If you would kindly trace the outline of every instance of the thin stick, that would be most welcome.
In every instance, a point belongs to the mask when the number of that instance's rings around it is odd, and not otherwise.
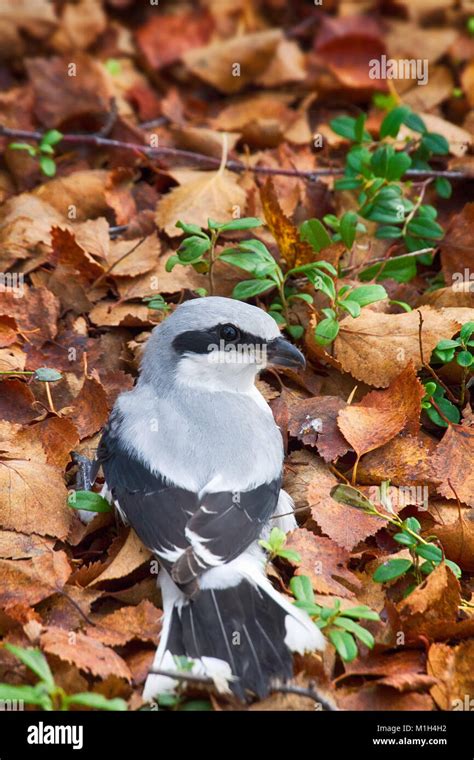
[[[170,157],[207,165],[218,169],[220,165],[220,159],[189,151],[168,147],[154,147],[123,141],[115,140],[96,134],[64,134],[61,142],[68,143],[73,143],[131,151],[149,157]],[[228,160],[225,168],[236,173],[250,171],[257,174],[296,177],[310,181],[315,181],[318,177],[327,176],[342,176],[345,168],[323,168],[310,171],[300,171],[296,169],[288,169],[258,166],[250,167],[240,161]],[[467,172],[452,170],[433,170],[410,169],[405,173],[405,177],[442,177],[461,180],[472,176]],[[0,125],[0,135],[15,138],[20,138],[37,142],[43,138],[43,132],[14,129]]]
[[[92,290],[110,274],[114,270],[116,266],[129,256],[145,241],[146,237],[143,237],[129,250],[120,257],[91,284],[89,290]]]
[[[418,309],[419,319],[419,329],[418,334],[420,355],[423,368],[427,370],[432,376],[445,390],[449,398],[454,404],[458,404],[459,400],[454,395],[445,383],[441,379],[429,364],[425,362],[423,352],[422,335],[423,317],[421,311]],[[432,401],[430,401],[444,420],[449,422],[439,410],[438,406]]]

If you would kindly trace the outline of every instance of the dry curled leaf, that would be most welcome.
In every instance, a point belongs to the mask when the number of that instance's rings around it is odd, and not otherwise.
[[[437,448],[434,456],[433,465],[437,477],[441,482],[438,488],[438,492],[447,498],[452,498],[456,495],[462,502],[474,507],[474,429],[466,426],[452,424],[448,428]]]

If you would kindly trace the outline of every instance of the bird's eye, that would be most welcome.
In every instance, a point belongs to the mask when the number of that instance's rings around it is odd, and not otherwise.
[[[224,341],[229,342],[234,342],[238,340],[240,336],[240,332],[234,325],[230,324],[226,324],[221,326],[219,332],[220,336]]]

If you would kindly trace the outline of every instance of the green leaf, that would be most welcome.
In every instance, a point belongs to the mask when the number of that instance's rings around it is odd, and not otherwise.
[[[415,112],[410,111],[404,119],[404,124],[410,129],[419,133],[424,134],[426,131],[426,126],[423,120]]]
[[[355,239],[356,233],[356,227],[358,219],[357,214],[354,212],[348,211],[342,217],[340,223],[339,230],[342,240],[348,249],[351,249]]]
[[[34,686],[28,685],[12,685],[4,683],[0,683],[0,701],[9,700],[22,701],[27,704],[37,705],[47,709],[52,710],[52,703],[47,694],[45,694],[44,689],[38,689],[38,685]]]
[[[399,152],[390,158],[386,175],[385,175],[388,180],[400,180],[405,173],[410,167],[412,162],[410,157],[407,153]]]
[[[122,69],[120,61],[114,58],[110,58],[105,61],[104,66],[108,72],[112,76],[116,76],[121,73]]]
[[[456,578],[460,578],[462,574],[461,569],[456,563],[448,559],[445,559],[445,563],[452,571],[456,577]]]
[[[66,704],[80,705],[89,707],[100,710],[115,711],[127,711],[128,707],[126,701],[120,698],[109,699],[101,694],[92,692],[86,692],[70,695],[65,698]]]
[[[213,707],[209,701],[204,699],[202,700],[190,700],[179,706],[179,711],[213,711]]]
[[[343,616],[338,617],[334,624],[348,631],[353,634],[364,644],[371,650],[376,643],[372,634],[353,620],[349,618],[345,617],[345,611],[343,611]]]
[[[167,272],[171,272],[176,265],[181,263],[179,257],[176,255],[171,255],[167,260],[165,266],[165,268]]]
[[[34,375],[34,379],[43,382],[55,382],[62,379],[62,374],[58,371],[51,368],[42,367],[35,370]]]
[[[350,296],[350,300],[358,303],[362,307],[367,305],[384,299],[388,297],[387,293],[384,287],[380,285],[366,285],[364,286],[360,286],[351,291]]]
[[[211,243],[209,239],[195,235],[187,238],[183,241],[178,249],[177,254],[180,262],[186,264],[194,262],[201,258],[203,254],[207,252],[211,247]]]
[[[463,343],[467,343],[474,332],[474,320],[466,323],[461,327],[460,334],[460,338]]]
[[[287,300],[290,301],[295,299],[300,300],[302,300],[309,304],[313,305],[313,296],[308,293],[297,293],[289,296]]]
[[[474,357],[468,350],[463,350],[457,355],[456,360],[459,366],[464,367],[468,367],[472,365],[474,361]]]
[[[197,235],[209,239],[205,232],[198,225],[190,223],[190,224],[184,222],[179,219],[175,226],[183,230],[186,234]]]
[[[7,642],[4,647],[15,656],[27,667],[36,674],[47,687],[49,689],[55,689],[54,679],[48,663],[43,653],[38,648],[25,648],[17,646]]]
[[[35,146],[27,143],[13,142],[8,145],[8,148],[15,150],[26,150],[31,157],[35,157],[37,153]]]
[[[443,398],[437,398],[436,402],[444,416],[451,422],[458,424],[460,421],[460,413],[458,408],[447,399]],[[447,427],[447,423],[442,418],[434,407],[432,407],[425,412],[434,423],[441,427]]]
[[[332,301],[336,298],[335,284],[331,277],[319,270],[313,271],[309,270],[305,273],[307,277],[314,286],[317,289],[324,293]]]
[[[314,336],[317,343],[324,346],[329,344],[337,337],[339,330],[339,323],[335,319],[327,318],[320,321],[315,329]]]
[[[393,535],[394,540],[403,545],[409,546],[413,546],[417,544],[417,540],[412,536],[406,533],[400,533],[400,532]]]
[[[303,223],[300,228],[300,235],[302,240],[308,242],[318,253],[323,249],[331,245],[332,241],[327,231],[319,219],[311,219],[304,222]]]
[[[361,308],[360,304],[353,300],[349,298],[337,302],[339,306],[346,311],[354,318],[360,316]]]
[[[442,551],[439,547],[434,544],[419,544],[415,550],[416,554],[420,556],[424,559],[431,561],[437,564],[442,561],[443,557]]]
[[[273,551],[278,550],[283,547],[286,541],[286,533],[277,527],[273,527],[270,533],[269,540],[270,545]]]
[[[409,517],[405,520],[404,521],[404,525],[410,530],[418,534],[420,533],[421,529],[421,525],[419,521],[414,517]]]
[[[356,121],[353,117],[345,116],[340,116],[333,119],[328,123],[333,132],[352,141],[356,141]]]
[[[73,491],[68,497],[67,503],[70,508],[102,513],[113,511],[109,502],[99,494],[91,491]]]
[[[254,239],[244,241],[239,244],[239,248],[241,251],[254,253],[258,255],[262,258],[266,260],[275,262],[274,258],[263,243],[261,241]]]
[[[290,582],[290,589],[292,593],[298,601],[303,601],[309,603],[314,602],[314,594],[310,578],[303,575],[296,575],[298,576],[293,576]]]
[[[348,617],[358,619],[362,619],[376,621],[380,620],[379,614],[365,605],[363,605],[343,610],[344,617]]]
[[[55,129],[51,129],[46,132],[42,137],[40,142],[40,146],[47,145],[51,146],[55,145],[60,142],[63,138],[63,133]]]
[[[293,564],[299,564],[301,561],[301,556],[296,551],[289,549],[282,549],[278,551],[278,556],[287,560]]]
[[[338,653],[345,662],[351,662],[356,658],[358,653],[357,646],[353,637],[351,634],[345,631],[340,631],[336,629],[331,629],[328,633],[328,637]]]
[[[416,276],[417,271],[415,257],[398,256],[388,259],[386,263],[376,263],[361,272],[360,277],[362,281],[373,279],[375,277],[379,278],[378,274],[380,271],[380,279],[386,279],[390,278],[402,283],[407,282]]]
[[[376,239],[396,239],[402,237],[403,234],[402,229],[393,225],[384,225],[377,228],[375,235]]]
[[[406,573],[412,566],[412,561],[407,559],[393,559],[385,562],[377,568],[373,575],[373,580],[379,583],[384,583],[400,577]]]
[[[339,503],[344,505],[370,512],[374,509],[373,505],[367,497],[360,491],[352,486],[339,484],[331,489],[330,494],[333,499]]]
[[[233,299],[245,300],[264,293],[277,286],[273,280],[265,279],[260,280],[255,279],[239,282],[234,288],[232,294]]]
[[[410,235],[416,236],[424,238],[435,239],[441,238],[443,236],[444,232],[440,225],[433,220],[417,216],[408,223],[407,229]]]
[[[348,178],[343,178],[335,180],[334,185],[335,189],[339,191],[344,190],[351,190],[356,189],[361,186],[362,180],[358,179]]]
[[[286,327],[287,332],[296,340],[298,340],[303,336],[304,332],[304,327],[300,325],[296,325],[288,324]]]
[[[39,147],[40,151],[44,154],[54,155],[54,148],[47,144],[43,144],[43,142],[39,143]]]
[[[42,171],[45,175],[49,177],[53,177],[56,173],[56,165],[54,160],[48,156],[44,155],[39,157],[39,164]]]
[[[225,223],[219,224],[217,228],[222,232],[231,231],[246,230],[258,227],[263,225],[263,221],[258,218],[252,217],[238,219]]]
[[[435,188],[438,194],[442,198],[447,199],[451,197],[452,193],[452,186],[450,182],[447,178],[443,177],[437,177],[435,181]]]
[[[255,275],[259,277],[264,277],[276,271],[278,267],[276,260],[268,261],[259,254],[237,250],[226,250],[219,257],[219,259]]]
[[[426,133],[422,139],[422,145],[427,149],[433,153],[439,155],[447,155],[449,152],[449,144],[446,138],[440,134],[434,133]]]
[[[458,348],[460,344],[457,340],[449,339],[442,339],[437,343],[436,348],[443,351],[449,349],[453,348],[454,349]]]
[[[383,139],[389,136],[396,138],[400,129],[402,123],[404,123],[407,116],[411,113],[411,109],[405,105],[401,105],[392,109],[383,120],[380,130],[380,138]]]

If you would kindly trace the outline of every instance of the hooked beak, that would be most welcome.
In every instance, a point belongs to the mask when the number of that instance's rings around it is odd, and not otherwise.
[[[282,337],[278,337],[268,342],[267,347],[267,356],[270,364],[295,369],[304,369],[306,365],[305,359],[302,353],[291,343]]]

